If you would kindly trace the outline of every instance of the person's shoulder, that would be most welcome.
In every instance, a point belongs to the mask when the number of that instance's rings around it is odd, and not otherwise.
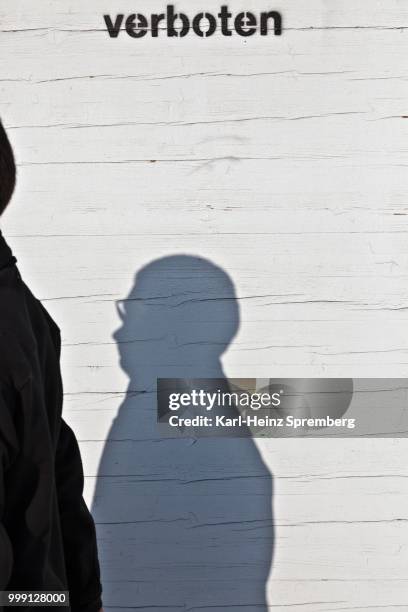
[[[22,338],[11,330],[5,329],[0,326],[0,383],[4,385],[10,385],[18,389],[22,387],[31,376],[31,371],[30,362],[27,356],[27,351]]]

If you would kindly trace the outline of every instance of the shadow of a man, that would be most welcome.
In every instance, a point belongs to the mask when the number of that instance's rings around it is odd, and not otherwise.
[[[220,360],[239,328],[239,307],[232,281],[222,269],[205,259],[184,255],[175,255],[153,261],[137,273],[134,286],[119,308],[122,324],[114,335],[119,349],[121,366],[130,378],[126,396],[112,425],[100,462],[92,512],[98,525],[101,565],[105,588],[105,605],[112,609],[124,607],[159,612],[207,610],[214,612],[267,612],[265,589],[271,565],[274,537],[272,514],[272,477],[252,438],[161,438],[157,430],[156,378],[226,378]]]

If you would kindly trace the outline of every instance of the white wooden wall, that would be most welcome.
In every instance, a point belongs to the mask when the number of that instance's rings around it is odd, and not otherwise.
[[[3,0],[0,6],[0,114],[15,148],[19,167],[18,190],[1,225],[17,255],[22,273],[62,328],[66,416],[80,439],[87,479],[85,491],[98,523],[107,609],[174,611],[263,611],[262,604],[245,599],[246,581],[256,580],[256,560],[247,559],[240,569],[227,569],[222,523],[232,522],[243,537],[262,547],[270,516],[257,513],[267,488],[252,494],[259,472],[273,475],[275,549],[268,584],[268,611],[408,610],[408,452],[406,440],[275,440],[258,442],[257,469],[250,461],[224,462],[220,447],[215,464],[203,462],[197,476],[197,456],[186,450],[172,463],[172,451],[156,452],[154,436],[125,402],[129,378],[120,365],[117,344],[112,335],[121,326],[114,302],[129,296],[137,272],[157,258],[183,254],[205,258],[223,269],[232,279],[240,309],[240,329],[223,357],[224,371],[231,376],[408,376],[408,118],[408,3],[404,0],[245,0],[230,0],[233,11],[278,9],[285,17],[282,37],[223,38],[131,39],[123,33],[114,41],[104,32],[103,13],[159,12],[165,3],[154,0]],[[193,544],[178,525],[192,510],[179,503],[180,488],[201,479],[209,485],[182,498],[195,508],[207,494],[220,505],[218,512],[203,509],[204,539]],[[212,572],[200,565],[196,546],[221,554],[220,566]],[[187,0],[176,5],[190,14],[206,9],[217,12],[219,2]],[[149,355],[149,368],[167,372],[159,354],[180,339],[164,337],[158,351]],[[220,297],[210,280],[195,289],[195,300]],[[198,351],[214,320],[192,341]],[[227,483],[238,475],[243,484],[231,494]],[[101,474],[100,459],[108,451],[108,468]],[[114,421],[120,406],[123,416],[118,432]],[[135,509],[133,495],[147,500]],[[143,353],[138,352],[138,365],[144,368]],[[135,341],[123,331],[122,342]],[[227,582],[233,596],[225,598]],[[181,570],[189,584],[182,587]],[[221,473],[226,485],[216,485]]]

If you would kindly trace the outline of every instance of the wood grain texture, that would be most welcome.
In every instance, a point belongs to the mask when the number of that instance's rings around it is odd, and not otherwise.
[[[1,226],[18,256],[21,271],[62,328],[66,418],[79,436],[86,475],[86,495],[95,516],[100,542],[107,610],[129,609],[160,612],[279,612],[388,611],[408,609],[408,453],[405,440],[263,440],[251,445],[204,446],[158,440],[153,426],[154,374],[224,373],[234,377],[375,376],[406,377],[408,372],[407,96],[408,6],[405,1],[336,0],[280,0],[271,6],[255,0],[229,2],[234,11],[276,9],[284,14],[282,37],[226,37],[168,39],[162,30],[157,39],[131,40],[124,31],[113,41],[104,30],[103,13],[161,12],[163,2],[53,0],[3,0],[0,9],[0,114],[15,148],[19,167],[18,190]],[[193,266],[199,257],[214,263],[218,272],[208,267],[199,282],[180,273],[180,261]],[[190,0],[177,6],[192,14],[205,8],[215,13],[220,3]],[[236,333],[227,329],[232,314],[225,305],[227,277],[237,309]],[[133,297],[127,304],[132,317],[125,325],[119,318],[114,302]],[[159,260],[168,262],[167,270],[145,267]],[[272,545],[274,549],[269,577],[265,575]],[[266,581],[267,607],[261,599]]]

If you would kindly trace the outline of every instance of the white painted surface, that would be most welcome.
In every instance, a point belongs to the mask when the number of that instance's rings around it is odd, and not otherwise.
[[[128,297],[137,271],[158,258],[185,253],[211,260],[232,278],[240,309],[240,329],[223,357],[224,371],[231,376],[408,376],[408,246],[407,99],[408,4],[401,0],[285,0],[268,5],[255,0],[229,2],[232,9],[280,9],[285,20],[282,37],[183,39],[132,40],[124,34],[112,41],[103,29],[102,13],[157,11],[163,2],[52,0],[3,0],[0,9],[0,111],[20,162],[18,191],[3,224],[27,280],[62,327],[66,417],[79,435],[87,477],[87,496],[99,524],[107,609],[167,610],[262,610],[245,597],[259,578],[253,557],[229,569],[225,562],[237,553],[236,534],[250,546],[264,548],[271,518],[257,470],[273,473],[275,550],[267,591],[270,611],[408,610],[408,454],[406,440],[267,441],[257,444],[263,459],[247,447],[251,460],[224,462],[220,447],[215,461],[197,462],[196,450],[178,449],[179,465],[171,448],[156,450],[146,410],[133,411],[126,397],[128,375],[121,369],[113,333],[121,328],[114,301]],[[199,316],[176,301],[219,297],[219,288],[209,280],[184,292],[179,279],[174,302],[143,301],[149,320],[142,345],[135,343],[135,378],[148,386],[155,372],[184,371],[187,342],[190,372],[199,370],[203,340],[213,337],[223,311],[201,310]],[[186,323],[176,335],[165,329],[156,341],[153,331],[179,310]],[[216,1],[178,3],[189,13],[219,8]],[[160,297],[173,280],[165,277],[148,288]],[[136,338],[122,329],[122,341],[142,339],[141,327]],[[215,550],[220,566],[210,566]]]

